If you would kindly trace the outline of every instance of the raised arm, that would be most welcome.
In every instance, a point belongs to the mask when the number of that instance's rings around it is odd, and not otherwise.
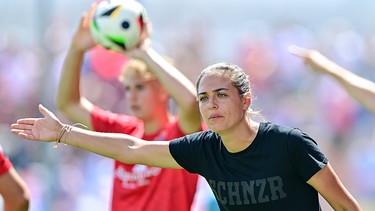
[[[150,36],[151,32],[151,24],[149,20],[145,20],[145,29],[143,33],[143,38],[138,48],[130,51],[124,52],[127,56],[138,58],[145,62],[149,68],[154,74],[176,102],[178,106],[179,125],[185,134],[196,132],[200,129],[201,122],[196,93],[195,86],[190,80],[168,61],[156,51],[152,48]]]
[[[341,211],[359,211],[363,209],[360,206],[353,196],[352,196],[341,182],[338,177],[329,163],[323,168],[319,171],[306,182],[314,187],[331,206],[334,210]]]
[[[44,116],[44,118],[27,118],[18,120],[17,123],[11,125],[11,132],[21,137],[26,139],[45,142],[60,141],[66,144],[129,164],[141,164],[164,168],[181,168],[173,158],[169,150],[169,142],[163,141],[145,141],[125,134],[111,133],[102,133],[81,129],[77,127],[71,127],[60,122],[54,114],[39,104],[39,110]]]
[[[297,46],[293,46],[288,50],[293,54],[302,58],[306,64],[314,70],[321,73],[328,74],[341,84],[350,95],[365,107],[371,111],[375,113],[375,83],[369,80],[359,76],[344,68],[335,63],[317,51],[313,50],[305,49]]]
[[[81,71],[84,55],[87,51],[96,45],[90,34],[90,27],[89,29],[90,20],[96,8],[96,3],[93,3],[88,13],[83,13],[80,22],[72,39],[64,61],[56,97],[56,105],[60,112],[62,112],[66,118],[73,122],[79,122],[87,126],[91,129],[91,124],[90,115],[93,105],[85,98],[81,96],[80,87],[80,79]]]

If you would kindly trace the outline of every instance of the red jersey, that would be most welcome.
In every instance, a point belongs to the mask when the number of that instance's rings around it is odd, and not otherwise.
[[[6,157],[5,156],[3,153],[1,146],[0,147],[0,176],[9,171],[9,169],[13,166],[9,159]]]
[[[147,211],[151,210],[166,211],[190,211],[196,190],[198,175],[189,173],[183,169],[164,169],[142,165],[126,164],[115,160],[113,179],[112,204],[111,211],[122,211],[126,210],[137,211]],[[130,135],[150,141],[157,140],[169,140],[186,135],[179,129],[177,118],[174,118],[159,131],[155,134],[148,136],[144,135],[144,130],[143,121],[135,117],[123,114],[117,114],[95,107],[91,115],[91,119],[94,130],[100,132],[109,132],[122,133]]]

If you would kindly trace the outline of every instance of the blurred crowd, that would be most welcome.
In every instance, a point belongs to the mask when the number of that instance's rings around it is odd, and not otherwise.
[[[243,27],[236,31],[214,26],[205,21],[192,20],[185,25],[176,28],[158,27],[158,20],[154,21],[154,40],[158,41],[155,45],[174,61],[175,65],[194,82],[200,71],[209,64],[225,60],[238,64],[247,70],[253,85],[255,97],[253,109],[261,111],[265,118],[274,122],[302,128],[315,139],[326,154],[343,182],[351,192],[363,206],[364,210],[375,209],[375,116],[362,107],[345,92],[336,82],[325,77],[319,77],[305,66],[300,59],[295,57],[288,52],[288,46],[292,44],[317,49],[337,63],[361,76],[375,81],[375,33],[370,25],[368,30],[358,29],[354,23],[344,17],[335,17],[317,25],[306,24],[296,21],[279,19],[272,22],[259,19],[243,21]],[[76,26],[57,18],[52,20],[42,32],[43,39],[25,47],[12,35],[23,32],[1,30],[0,39],[0,136],[0,142],[6,154],[29,186],[32,196],[31,211],[64,210],[108,210],[112,163],[109,159],[69,147],[60,147],[56,150],[52,148],[53,144],[33,143],[22,141],[10,133],[10,126],[16,119],[31,116],[39,117],[37,104],[42,103],[52,111],[56,111],[54,104],[57,83],[71,30]],[[118,55],[97,47],[86,56],[83,74],[84,86],[81,87],[85,96],[97,105],[115,112],[126,112],[122,96],[123,91],[117,79],[118,69],[125,60]]]

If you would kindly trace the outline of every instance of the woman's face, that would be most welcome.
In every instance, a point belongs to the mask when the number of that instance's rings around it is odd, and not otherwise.
[[[221,75],[217,73],[210,73],[202,77],[198,89],[198,98],[200,111],[204,121],[210,129],[218,133],[223,132],[230,130],[243,120],[246,116],[246,111],[248,107],[245,102],[245,99],[240,96],[236,87],[233,86],[228,78]]]
[[[147,120],[156,116],[155,113],[161,109],[165,109],[165,93],[160,84],[157,80],[145,80],[139,77],[129,77],[124,80],[126,102],[128,111],[134,116],[144,120]]]

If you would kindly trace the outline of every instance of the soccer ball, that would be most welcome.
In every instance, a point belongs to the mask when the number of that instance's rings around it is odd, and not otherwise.
[[[103,47],[116,52],[120,52],[132,49],[139,43],[140,38],[144,25],[144,20],[147,14],[145,9],[142,4],[141,4],[135,0],[106,0],[108,1],[103,1],[98,4],[90,24],[90,31],[95,42]]]

